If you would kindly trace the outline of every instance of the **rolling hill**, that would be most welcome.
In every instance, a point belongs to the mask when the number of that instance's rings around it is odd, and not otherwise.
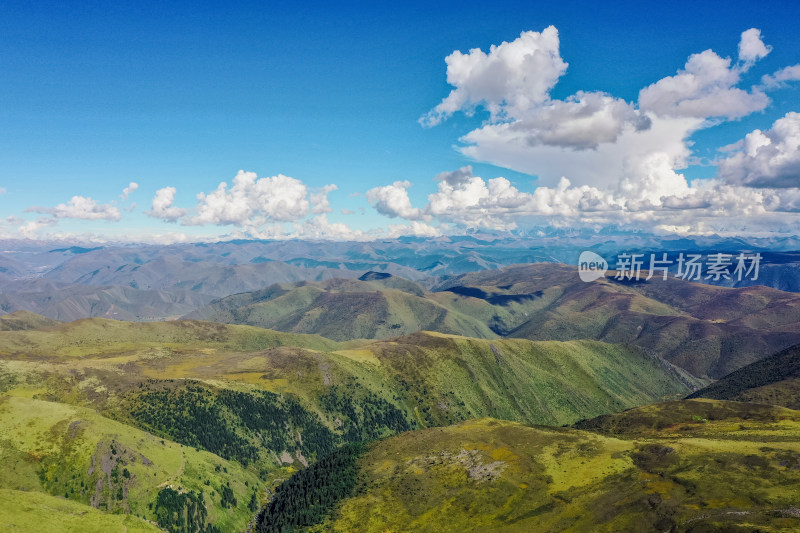
[[[15,532],[38,531],[57,531],[65,533],[156,533],[164,531],[155,525],[137,517],[126,514],[109,514],[84,504],[39,492],[0,489],[0,521],[7,531]]]
[[[426,291],[415,283],[392,276],[378,278],[368,273],[358,280],[335,279],[323,282],[302,282],[290,285],[274,285],[260,291],[230,296],[214,302],[204,308],[188,314],[185,318],[217,321],[225,323],[245,324],[290,332],[315,333],[339,341],[362,338],[380,339],[427,330],[484,338],[496,336],[485,324],[474,318],[443,306],[436,301],[426,297]]]
[[[719,378],[739,368],[800,341],[800,295],[762,287],[726,288],[669,278],[626,284],[607,277],[590,283],[581,282],[574,267],[550,263],[540,263],[465,274],[446,280],[429,292],[417,284],[391,276],[376,277],[370,273],[362,280],[340,280],[274,285],[264,290],[225,297],[186,316],[190,318],[260,326],[283,331],[315,333],[340,341],[361,338],[387,338],[421,329],[481,338],[509,337],[536,340],[598,340],[618,344],[633,344],[667,360],[697,376]]]
[[[639,349],[593,341],[530,341],[523,339],[484,340],[429,332],[420,332],[383,341],[338,343],[315,335],[276,332],[260,328],[195,321],[152,323],[131,323],[99,319],[87,319],[36,330],[0,331],[0,366],[8,391],[113,411],[141,396],[148,381],[177,380],[166,389],[184,389],[196,381],[211,389],[262,390],[285,397],[296,398],[306,408],[323,415],[325,424],[342,434],[365,425],[365,418],[386,410],[403,419],[402,427],[444,425],[481,415],[541,424],[562,424],[671,397],[680,397],[705,384],[679,369]],[[376,428],[390,427],[378,415]]]
[[[684,531],[788,531],[800,528],[800,512],[795,505],[800,494],[800,412],[774,407],[705,400],[695,400],[645,407],[614,416],[616,425],[636,426],[623,420],[642,418],[642,409],[651,421],[666,420],[650,428],[644,440],[636,433],[603,433],[604,424],[596,424],[593,431],[563,428],[529,427],[510,422],[487,419],[474,420],[443,428],[432,428],[400,435],[373,444],[351,463],[356,470],[351,487],[342,486],[342,477],[329,476],[322,464],[297,474],[260,517],[256,531],[273,532],[272,524],[292,524],[300,531],[382,532],[557,531]],[[309,515],[290,503],[309,495],[328,504],[324,512]]]
[[[435,294],[456,293],[450,306],[473,316],[488,317],[490,310],[497,310],[493,329],[509,337],[567,340],[588,338],[615,343],[631,343],[658,355],[698,376],[718,378],[745,365],[800,342],[800,296],[764,287],[727,288],[689,282],[674,278],[625,283],[608,276],[587,284],[578,280],[574,267],[550,264],[509,267],[500,270],[472,273],[456,277],[437,287]],[[504,298],[517,298],[504,305],[493,305],[491,300]],[[467,311],[466,306],[480,311]]]
[[[33,514],[46,522],[62,520],[74,531],[113,531],[150,531],[159,529],[133,517],[141,517],[165,527],[179,515],[198,524],[195,530],[209,533],[244,529],[252,515],[246,505],[229,505],[233,499],[248,501],[255,490],[264,483],[257,474],[211,453],[184,446],[99,415],[94,410],[57,403],[0,394],[0,425],[3,435],[0,444],[3,468],[0,474],[0,501],[23,503],[20,507],[0,510],[0,520],[6,515],[9,524],[19,523],[20,531],[31,531],[29,526]],[[128,518],[112,517],[123,513],[132,516]],[[80,513],[80,522],[72,515]]]
[[[47,318],[38,314],[22,310],[0,316],[0,331],[11,331],[33,329],[42,329],[60,324],[59,321]]]
[[[71,525],[73,513],[84,512],[87,521],[113,528],[119,523],[80,506],[139,516],[170,531],[218,531],[242,530],[271,490],[302,466],[315,464],[355,443],[374,441],[416,429],[443,426],[486,415],[529,423],[561,425],[671,397],[681,397],[704,383],[637,348],[592,341],[531,341],[523,339],[478,339],[423,331],[386,340],[337,342],[315,335],[277,332],[255,327],[194,321],[135,323],[95,318],[59,324],[26,312],[4,318],[13,328],[0,332],[0,452],[4,469],[0,477],[0,489],[33,493],[30,510],[9,515],[9,523],[22,523],[52,507]],[[0,493],[0,498],[18,501],[20,493]],[[130,529],[147,528],[147,522],[129,522]]]
[[[800,410],[800,345],[796,345],[739,369],[706,387],[691,394],[688,398],[707,398],[742,401],[778,405]]]

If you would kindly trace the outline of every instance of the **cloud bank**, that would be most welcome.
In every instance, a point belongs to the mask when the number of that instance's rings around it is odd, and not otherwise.
[[[765,110],[772,102],[766,91],[800,78],[797,64],[762,77],[761,84],[742,88],[742,77],[772,50],[755,27],[741,33],[736,61],[708,49],[691,55],[681,69],[642,88],[635,103],[600,92],[581,91],[560,100],[550,94],[568,67],[561,57],[558,31],[552,25],[541,32],[526,31],[513,41],[491,46],[487,53],[475,48],[467,53],[455,51],[446,58],[448,83],[454,88],[438,105],[419,119],[422,126],[433,127],[460,111],[469,116],[482,112],[487,117],[479,127],[462,135],[458,149],[470,158],[536,176],[536,187],[527,193],[503,177],[482,179],[468,167],[438,176],[437,189],[423,206],[412,207],[407,194],[408,181],[371,189],[366,196],[379,213],[411,220],[442,220],[462,226],[511,231],[527,221],[539,224],[633,225],[642,229],[694,232],[765,230],[780,221],[782,227],[799,227],[796,217],[786,215],[798,211],[800,200],[800,114],[790,111],[765,131],[755,130],[727,149],[718,162],[717,178],[689,182],[681,171],[693,162],[690,135],[699,130]]]

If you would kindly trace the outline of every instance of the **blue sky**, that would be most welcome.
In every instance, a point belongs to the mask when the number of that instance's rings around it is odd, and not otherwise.
[[[656,7],[650,3],[616,2],[613,9],[595,2],[309,3],[302,5],[6,2],[0,19],[0,235],[44,238],[50,236],[159,239],[213,238],[217,236],[367,238],[375,235],[461,233],[475,229],[523,231],[536,225],[652,225],[658,232],[796,232],[800,159],[792,132],[800,120],[800,83],[786,70],[787,81],[763,89],[762,77],[800,63],[800,5],[790,2],[678,2]],[[487,56],[486,65],[504,65],[524,86],[489,90],[489,99],[478,97],[492,77],[466,76],[461,92],[468,103],[423,128],[419,121],[456,88],[447,81],[446,56],[519,43],[518,53],[546,46],[534,37],[527,44],[518,39],[523,31],[540,36],[552,25],[557,31],[556,57],[569,65],[558,71],[558,63],[532,71]],[[666,84],[654,89],[649,108],[640,101],[641,90],[684,69],[690,55],[711,49],[731,67],[699,91],[722,91],[716,100],[753,97],[738,107],[705,116],[663,103]],[[628,129],[653,115],[648,131],[664,128],[663,159],[641,151]],[[557,69],[540,102],[513,107],[506,100],[531,90],[530,79]],[[596,120],[585,127],[577,121],[554,142],[549,135],[565,113],[596,105]],[[237,197],[221,195],[203,210],[198,192],[209,195],[224,181],[230,191],[239,170],[255,173]],[[742,33],[753,27],[768,53],[743,60],[738,48]],[[739,152],[719,152],[759,128],[772,145],[751,154],[740,143]],[[589,167],[598,156],[626,161],[619,169],[583,173],[570,162],[585,157]],[[158,190],[175,187],[166,211],[151,205]],[[327,184],[338,188],[327,192],[327,204],[312,199]],[[510,124],[528,140],[496,133]],[[278,209],[271,200],[294,190]],[[120,195],[132,181],[138,186],[124,200]],[[729,159],[717,180],[720,157]],[[680,97],[704,105],[697,94]],[[293,180],[257,180],[283,175]],[[599,123],[604,112],[614,124]],[[489,113],[493,98],[500,112]]]

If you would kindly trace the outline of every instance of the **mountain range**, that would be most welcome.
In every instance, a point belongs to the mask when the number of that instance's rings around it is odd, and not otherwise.
[[[26,250],[2,256],[0,343],[0,523],[11,530],[221,532],[226,531],[779,531],[799,528],[800,406],[796,401],[800,372],[800,295],[763,286],[723,287],[677,279],[623,280],[613,270],[593,282],[582,282],[575,266],[554,262],[500,265],[488,261],[490,245],[469,238],[443,246],[417,241],[333,246],[322,256],[316,244],[249,242],[112,249],[84,246]],[[408,265],[434,258],[416,252],[438,249],[436,276]],[[481,267],[458,271],[464,260]],[[47,265],[32,276],[33,265]]]
[[[277,284],[263,290],[225,297],[185,316],[191,318],[264,327],[284,331],[314,333],[339,341],[362,338],[386,338],[421,330],[484,338],[524,338],[532,340],[567,340],[590,339],[638,346],[700,377],[718,378],[736,369],[789,346],[800,343],[800,295],[762,287],[725,288],[668,278],[633,283],[617,281],[613,275],[589,283],[581,282],[574,267],[549,262],[464,274],[451,278],[429,290],[418,284],[389,275],[365,274],[361,279]]]
[[[798,279],[800,241],[791,238],[739,239],[714,237],[670,238],[634,233],[557,232],[550,229],[534,237],[483,235],[426,239],[411,237],[384,241],[360,242],[271,241],[242,240],[165,245],[23,241],[0,241],[0,311],[7,312],[24,309],[66,321],[93,316],[112,316],[129,320],[161,320],[184,315],[213,299],[243,292],[256,291],[277,283],[295,283],[301,281],[322,281],[334,278],[356,279],[369,270],[393,275],[417,282],[429,289],[448,280],[452,276],[524,263],[550,262],[575,265],[582,250],[591,250],[606,258],[611,266],[620,252],[651,254],[697,254],[757,252],[763,255],[757,279],[713,279],[703,276],[699,282],[736,287],[763,285],[791,292],[799,292]],[[90,303],[95,290],[100,304]],[[69,288],[71,295],[60,292]]]

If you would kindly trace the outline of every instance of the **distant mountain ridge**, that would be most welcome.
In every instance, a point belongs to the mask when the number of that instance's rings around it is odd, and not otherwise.
[[[536,340],[567,340],[592,339],[615,343],[629,343],[650,351],[700,377],[720,378],[736,369],[800,341],[800,295],[763,287],[723,288],[671,278],[633,284],[619,283],[611,277],[588,283],[580,281],[575,267],[550,263],[540,263],[465,274],[448,279],[428,291],[423,286],[394,276],[363,274],[363,280],[335,280],[275,285],[265,290],[225,297],[189,314],[187,318],[254,325],[285,331],[315,333],[337,340],[390,337],[422,329],[482,338],[508,337]]]

